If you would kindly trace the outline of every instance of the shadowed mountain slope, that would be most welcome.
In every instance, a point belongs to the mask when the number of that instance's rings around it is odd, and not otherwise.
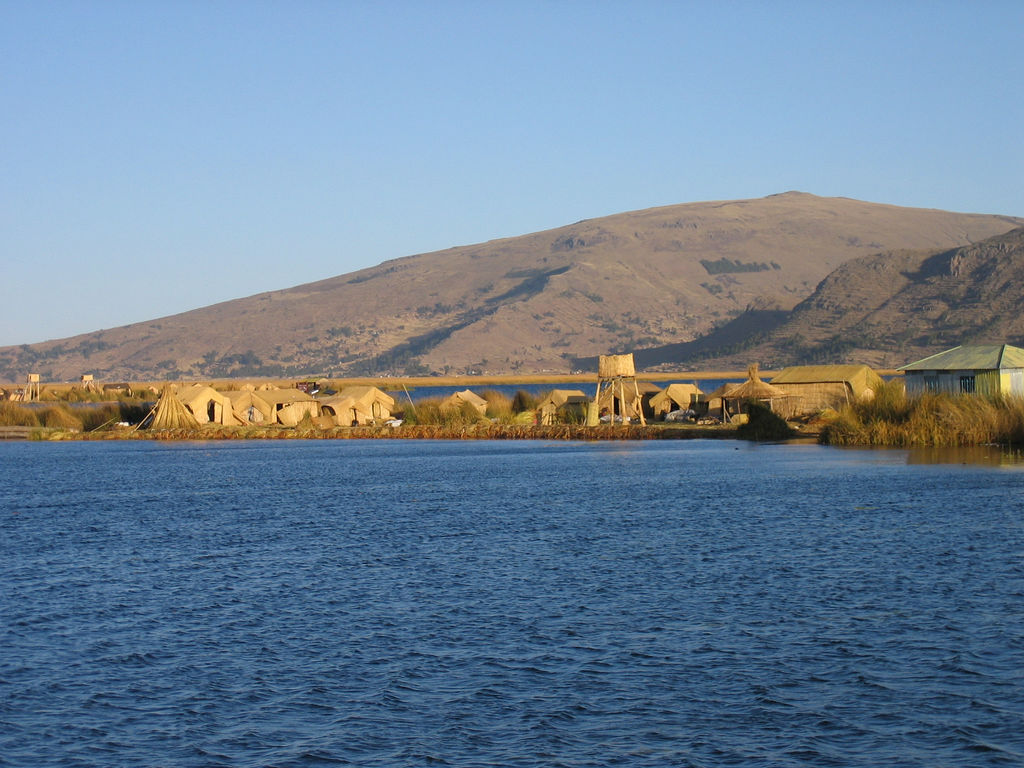
[[[781,322],[775,321],[722,355],[723,349],[696,342],[678,355],[678,350],[656,351],[652,365],[678,366],[682,359],[712,365],[728,365],[755,360],[770,368],[799,363],[854,361],[890,369],[959,344],[1024,344],[1024,228],[1019,228],[975,244],[953,249],[918,251],[903,250],[869,256],[847,262],[833,272]],[[738,322],[759,316],[753,311],[737,318]]]
[[[682,204],[587,220],[553,230],[392,260],[352,274],[227,302],[160,319],[39,344],[0,348],[0,378],[19,382],[30,369],[50,380],[70,380],[85,372],[103,379],[325,374],[335,376],[434,371],[567,372],[575,359],[603,353],[681,344],[692,341],[742,315],[749,308],[772,313],[788,310],[809,296],[821,280],[850,259],[894,249],[948,249],[982,240],[1024,224],[1024,219],[906,208],[792,192],[760,199]]]

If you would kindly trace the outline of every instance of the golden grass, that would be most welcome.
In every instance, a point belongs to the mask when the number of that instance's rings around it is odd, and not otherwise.
[[[0,401],[0,426],[39,426],[39,420],[36,411],[8,401]]]
[[[935,446],[955,447],[991,444],[1018,445],[1024,443],[1024,399],[1004,397],[958,396],[942,393],[927,393],[912,397],[905,396],[900,382],[888,382],[879,392],[873,401],[848,405],[839,411],[838,416],[822,430],[821,442],[834,445],[859,445],[908,447]]]

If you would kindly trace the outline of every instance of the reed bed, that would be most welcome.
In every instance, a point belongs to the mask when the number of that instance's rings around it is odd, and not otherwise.
[[[327,428],[305,427],[288,428],[277,426],[259,427],[255,426],[233,427],[207,424],[195,429],[139,430],[124,428],[91,432],[55,432],[45,437],[54,440],[80,439],[87,440],[132,439],[171,441],[298,439],[314,440],[339,439],[492,440],[624,441],[629,440],[686,439],[736,439],[736,429],[727,426],[659,425],[603,425],[594,427],[566,424],[543,426],[484,421],[460,426],[424,425],[337,427]]]
[[[0,401],[0,426],[16,426],[35,427],[40,425],[37,413],[34,409],[26,408],[15,403],[7,401]]]
[[[907,397],[898,382],[890,382],[880,389],[874,400],[845,406],[834,421],[823,429],[820,439],[825,444],[912,447],[958,447],[991,444],[1014,445],[1024,444],[1024,399],[998,396],[959,396],[943,393],[929,393]]]

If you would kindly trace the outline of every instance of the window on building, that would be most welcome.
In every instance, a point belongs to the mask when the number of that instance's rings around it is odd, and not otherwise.
[[[967,376],[960,376],[959,383],[960,381],[960,393],[970,394],[975,393],[975,375],[969,375]]]

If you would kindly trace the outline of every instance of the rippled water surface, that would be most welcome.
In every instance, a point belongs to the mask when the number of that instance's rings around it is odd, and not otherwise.
[[[1024,764],[1024,537],[1021,466],[916,463],[906,452],[843,451],[810,446],[757,446],[728,442],[552,444],[536,442],[289,441],[215,444],[96,443],[0,445],[0,766],[406,766],[975,766]]]

